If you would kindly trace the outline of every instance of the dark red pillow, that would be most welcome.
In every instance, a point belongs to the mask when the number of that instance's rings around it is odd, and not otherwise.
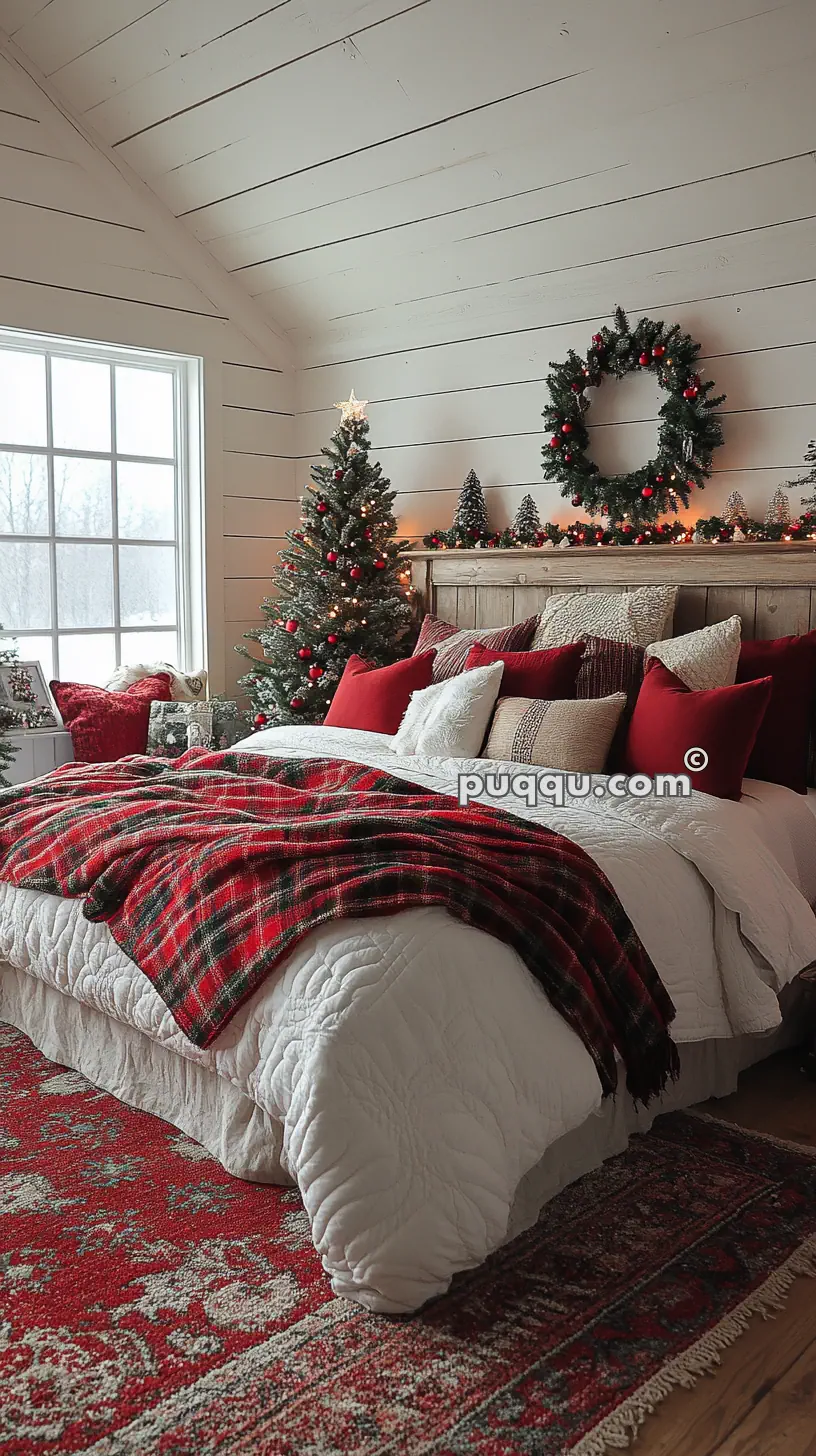
[[[390,734],[397,732],[413,692],[431,686],[435,652],[429,651],[380,668],[374,668],[358,655],[352,655],[347,663],[324,722],[324,726],[348,728]]]
[[[584,650],[584,642],[579,642],[544,650],[520,652],[510,651],[497,651],[478,643],[471,647],[465,663],[465,671],[502,661],[504,666],[500,689],[501,696],[548,700],[559,699],[571,699],[575,697],[576,681]]]
[[[811,724],[816,700],[816,631],[799,636],[792,636],[766,641],[744,641],[741,647],[736,682],[744,683],[768,676],[772,681],[771,699],[747,766],[747,776],[784,785],[802,794],[806,793]]]
[[[146,751],[151,701],[171,701],[171,679],[163,673],[140,680],[122,692],[105,690],[91,685],[52,681],[50,687],[66,728],[71,732],[75,762],[96,763],[111,761],[133,754],[142,754]]]
[[[772,681],[768,677],[741,685],[694,691],[654,658],[643,680],[629,727],[624,756],[626,772],[654,776],[660,773],[688,773],[693,788],[720,798],[739,799],[746,766],[771,695]],[[708,756],[707,766],[694,772],[684,761],[687,751],[701,748]]]
[[[626,694],[626,702],[613,738],[607,759],[607,772],[619,770],[623,761],[628,728],[643,679],[645,651],[643,647],[611,639],[588,636],[584,641],[584,654],[577,677],[575,695],[579,699],[595,699],[621,692]]]

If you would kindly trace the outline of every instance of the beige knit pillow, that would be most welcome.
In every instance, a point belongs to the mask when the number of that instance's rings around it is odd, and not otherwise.
[[[588,700],[563,700],[547,701],[524,698],[504,698],[499,700],[493,716],[487,744],[482,754],[483,758],[529,764],[571,772],[588,773],[602,772],[617,725],[626,702],[625,693],[617,693],[608,697]]]
[[[624,592],[610,593],[570,593],[551,596],[545,604],[529,650],[536,650],[565,645],[590,635],[645,647],[650,643],[667,636],[670,631],[677,590],[673,587],[648,586]]]
[[[645,658],[657,658],[690,689],[697,691],[733,685],[736,681],[741,644],[741,619],[735,615],[728,619],[680,636],[650,643],[645,650]]]

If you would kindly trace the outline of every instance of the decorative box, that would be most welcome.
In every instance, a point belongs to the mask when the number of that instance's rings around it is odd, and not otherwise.
[[[215,750],[227,749],[250,734],[251,726],[248,717],[241,713],[236,702],[214,698],[204,702],[166,702],[154,701],[151,705],[146,753],[150,756],[173,758],[180,756],[190,748],[199,747]]]

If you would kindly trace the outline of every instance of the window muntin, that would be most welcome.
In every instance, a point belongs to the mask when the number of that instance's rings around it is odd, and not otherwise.
[[[190,642],[189,624],[202,616],[192,601],[193,583],[201,581],[201,543],[191,541],[190,521],[200,519],[200,503],[191,505],[191,464],[196,452],[190,448],[191,417],[197,419],[198,360],[18,336],[0,331],[0,620],[5,638],[16,637],[21,656],[40,660],[47,675],[103,684],[119,664],[161,658],[189,668],[201,642]]]

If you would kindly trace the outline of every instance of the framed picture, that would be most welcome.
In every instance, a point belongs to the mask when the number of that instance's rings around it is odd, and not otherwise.
[[[35,661],[16,661],[9,663],[0,664],[0,700],[8,707],[14,709],[18,716],[20,728],[30,731],[43,730],[53,730],[58,727],[57,713],[44,678],[40,663]]]

